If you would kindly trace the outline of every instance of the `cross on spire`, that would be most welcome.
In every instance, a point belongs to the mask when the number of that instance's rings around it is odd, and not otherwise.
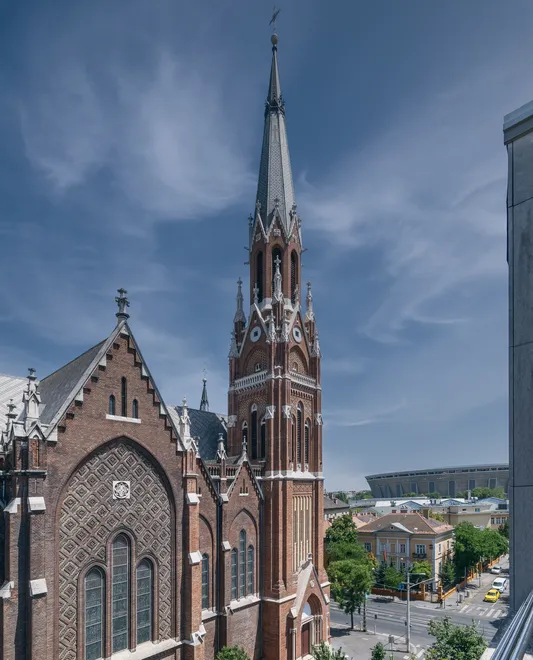
[[[276,8],[276,6],[274,6],[273,10],[273,14],[271,19],[269,25],[273,25],[273,34],[276,34],[276,23],[277,17],[279,14],[281,10],[280,8]]]
[[[115,302],[117,303],[119,311],[116,314],[118,321],[126,320],[129,318],[129,314],[128,314],[125,309],[131,305],[126,297],[127,291],[123,288],[121,288],[116,291],[119,295],[115,298]]]

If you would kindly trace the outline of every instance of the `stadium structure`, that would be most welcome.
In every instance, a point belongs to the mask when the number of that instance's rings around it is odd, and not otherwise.
[[[459,492],[471,490],[481,487],[495,488],[502,487],[506,493],[508,492],[509,470],[509,464],[486,464],[480,465],[457,467],[449,467],[401,471],[370,475],[365,477],[372,493],[373,497],[380,498],[400,497],[408,493],[424,494],[433,493],[438,493],[445,497],[456,497]]]

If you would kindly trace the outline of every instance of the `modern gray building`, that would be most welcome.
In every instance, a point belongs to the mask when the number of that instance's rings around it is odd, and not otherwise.
[[[438,493],[444,497],[456,497],[458,493],[480,487],[491,488],[501,487],[508,493],[509,469],[508,464],[485,464],[470,466],[444,467],[391,472],[371,475],[365,477],[375,498],[399,498],[409,493],[423,494]]]
[[[531,560],[533,544],[533,269],[533,101],[504,117],[504,139],[508,155],[507,224],[507,256],[509,271],[509,401],[510,523],[511,610],[516,611],[533,588],[533,570]]]

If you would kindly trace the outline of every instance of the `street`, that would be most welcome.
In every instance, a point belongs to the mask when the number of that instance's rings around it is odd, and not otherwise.
[[[497,576],[485,572],[481,577],[481,582],[477,577],[469,584],[467,590],[468,596],[460,603],[455,595],[448,598],[444,608],[436,603],[415,601],[411,602],[411,650],[418,658],[422,657],[424,649],[431,645],[434,640],[427,631],[429,621],[447,616],[456,624],[467,624],[474,620],[489,644],[508,614],[509,586],[496,603],[483,602],[483,598]],[[337,649],[340,645],[350,657],[363,657],[363,649],[368,649],[379,641],[386,644],[391,634],[398,640],[394,648],[405,648],[406,618],[407,603],[381,596],[371,596],[367,602],[367,633],[361,632],[362,615],[354,615],[355,631],[350,631],[350,616],[343,613],[335,603],[331,602],[330,615],[332,643]],[[505,570],[508,566],[507,562],[501,562]],[[502,577],[508,577],[506,570]],[[403,657],[400,653],[396,656]]]

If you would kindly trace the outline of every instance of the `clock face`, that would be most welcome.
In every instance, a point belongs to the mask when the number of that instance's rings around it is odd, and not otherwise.
[[[293,330],[293,336],[296,342],[300,343],[302,340],[302,334],[300,328],[296,327],[294,327]]]
[[[261,335],[261,330],[260,326],[255,326],[252,330],[250,334],[251,341],[255,343],[256,342],[257,342]]]

